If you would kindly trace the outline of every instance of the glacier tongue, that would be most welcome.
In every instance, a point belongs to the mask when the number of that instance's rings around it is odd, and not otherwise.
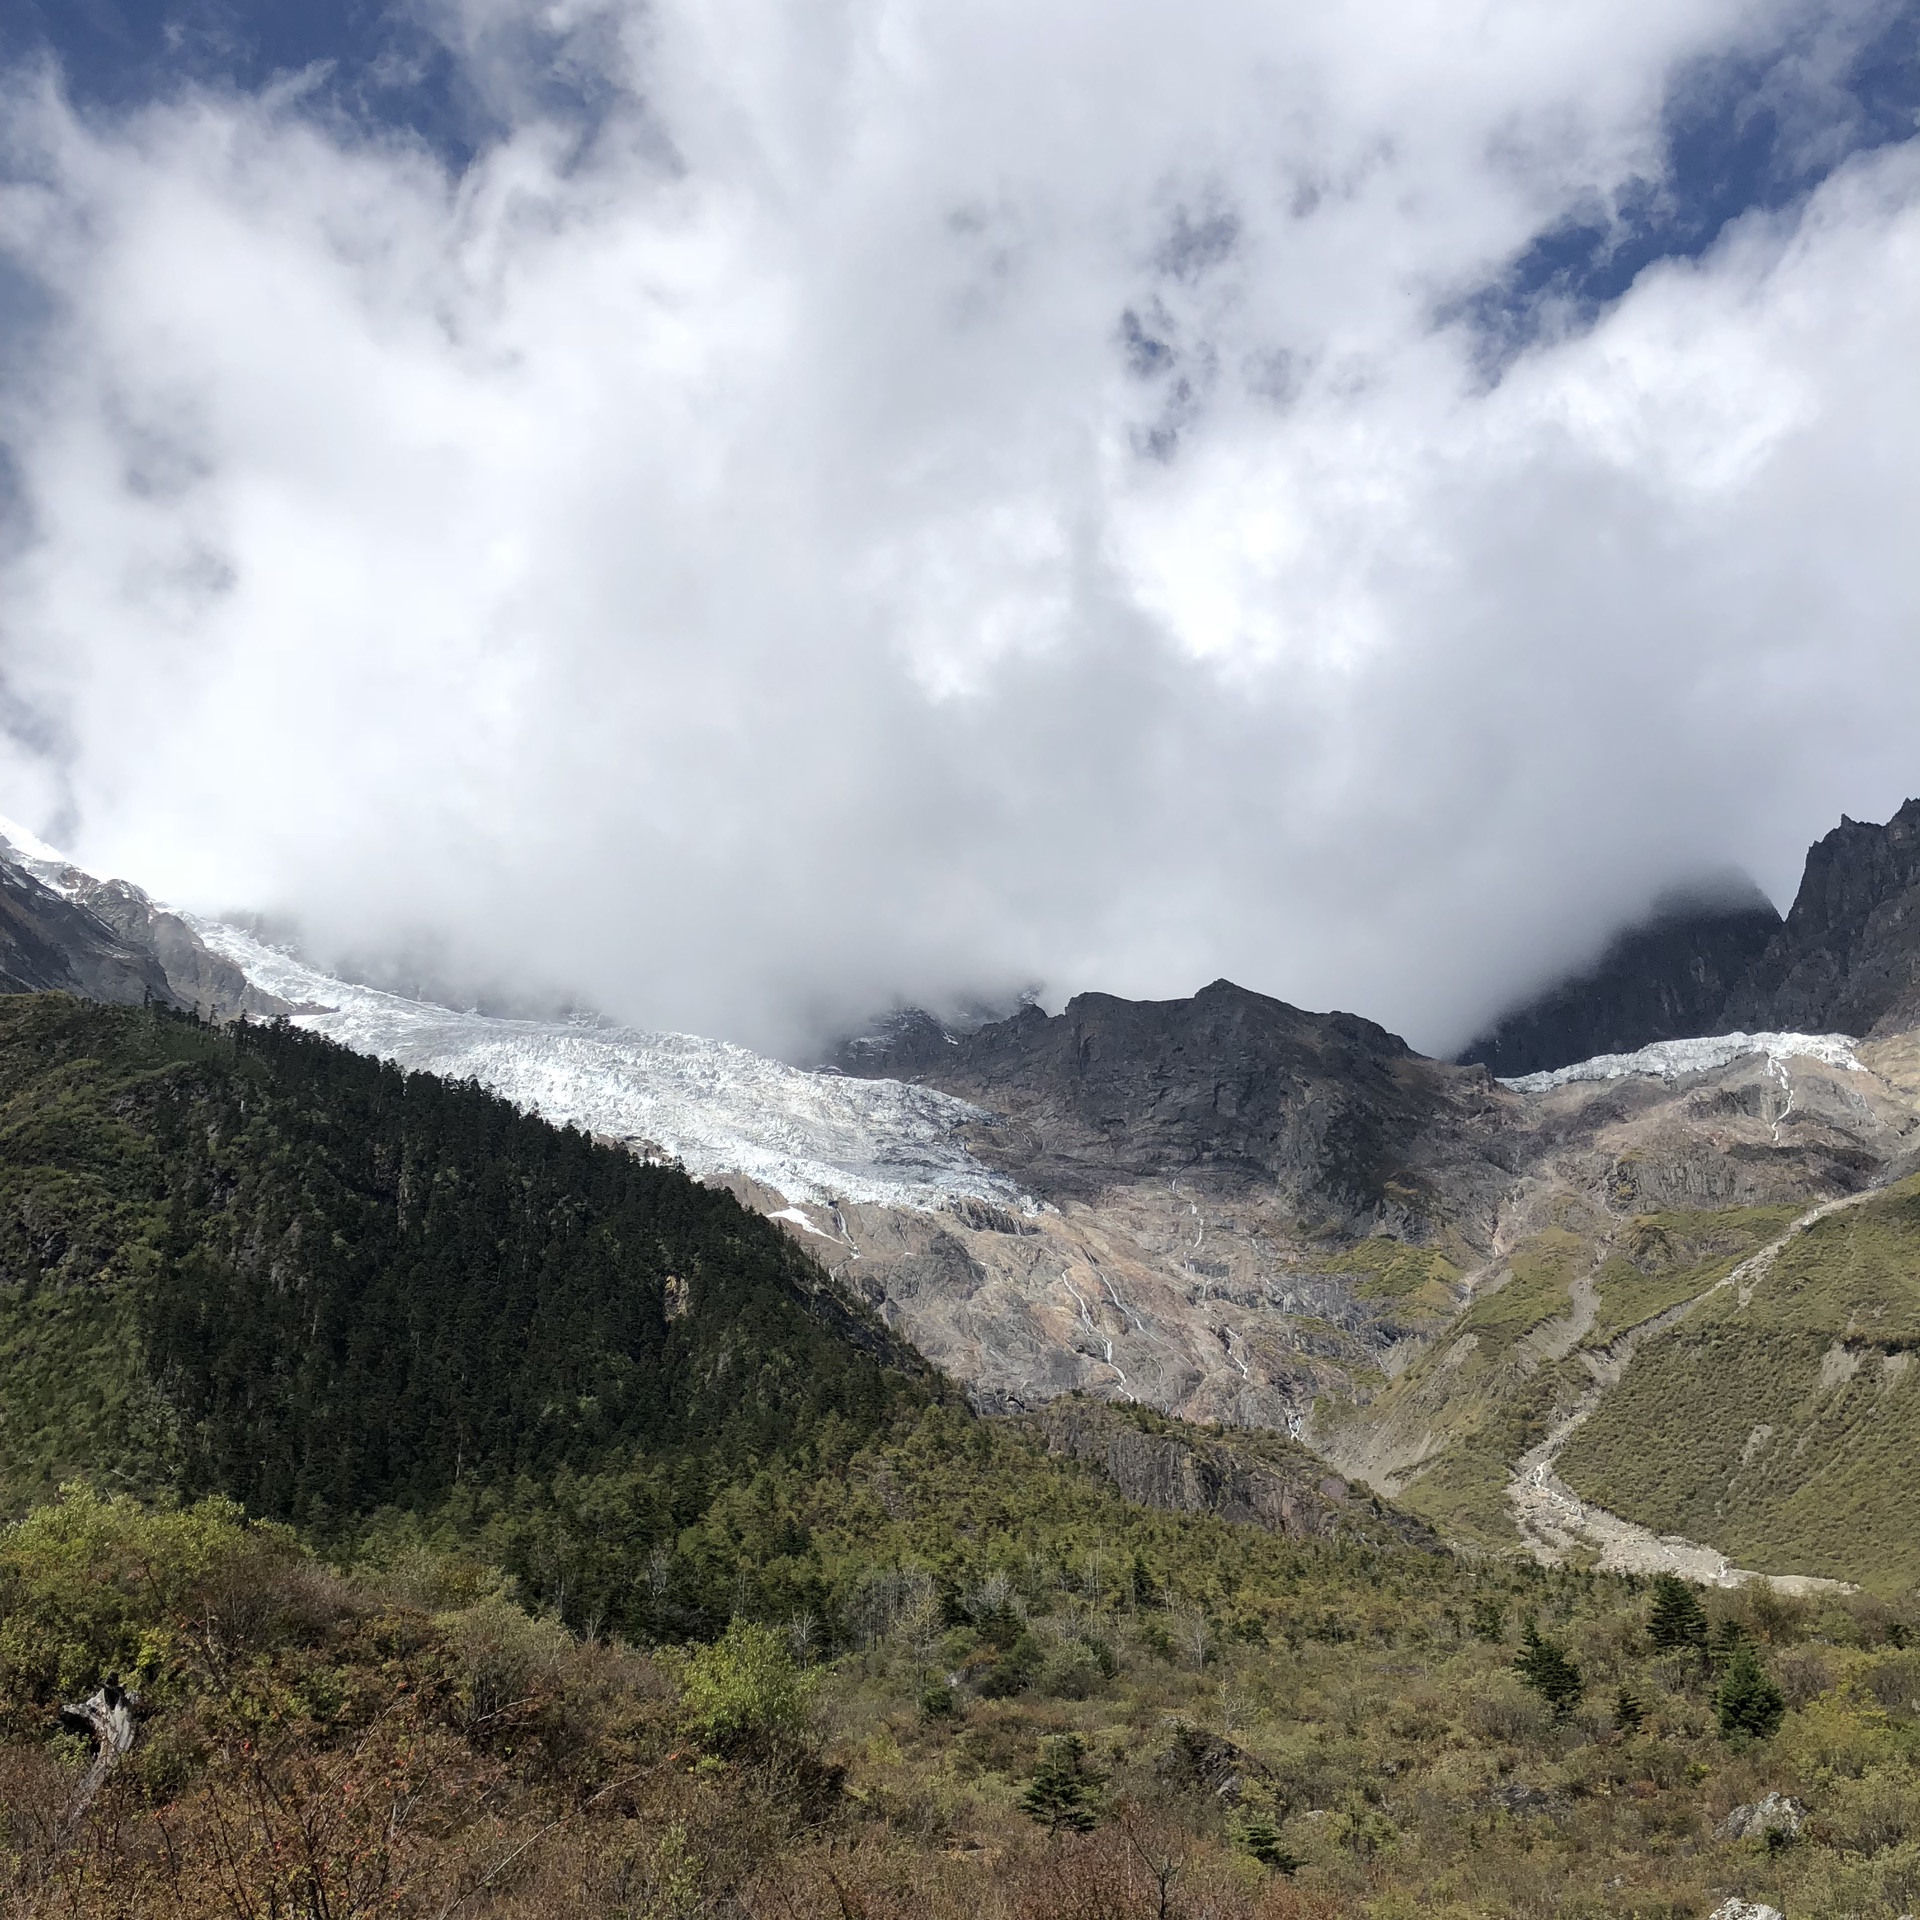
[[[677,1157],[697,1178],[742,1173],[794,1202],[846,1201],[931,1211],[962,1197],[1025,1205],[1017,1187],[973,1158],[959,1137],[962,1127],[989,1118],[982,1110],[951,1096],[894,1081],[867,1081],[802,1071],[723,1041],[579,1023],[509,1020],[453,1010],[338,980],[225,923],[194,918],[191,924],[209,949],[239,967],[251,983],[294,1004],[293,1023],[410,1069],[477,1081],[525,1110]]]
[[[1500,1083],[1521,1092],[1540,1092],[1573,1082],[1613,1079],[1636,1075],[1667,1078],[1719,1069],[1746,1055],[1763,1055],[1775,1064],[1794,1057],[1810,1057],[1830,1066],[1861,1071],[1850,1035],[1766,1032],[1753,1034],[1738,1032],[1732,1034],[1656,1042],[1630,1053],[1604,1054],[1569,1066],[1504,1080]]]

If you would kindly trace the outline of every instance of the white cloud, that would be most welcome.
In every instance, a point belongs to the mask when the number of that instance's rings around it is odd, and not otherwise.
[[[51,318],[14,340],[4,401],[32,535],[0,578],[7,684],[70,743],[60,762],[14,747],[7,812],[70,815],[87,856],[197,904],[294,906],[324,942],[368,944],[438,928],[477,970],[563,981],[637,1020],[779,1045],[880,999],[1022,983],[1174,995],[1222,972],[1306,1004],[1354,1006],[1439,1047],[1677,876],[1739,858],[1783,891],[1811,834],[1898,801],[1915,780],[1913,491],[1920,440],[1920,175],[1907,148],[1843,169],[1795,226],[1749,221],[1703,263],[1655,268],[1593,332],[1538,347],[1488,392],[1464,330],[1432,319],[1559,215],[1651,164],[1662,92],[1676,64],[1766,25],[1753,9],[1719,5],[1216,7],[710,3],[550,14],[626,101],[588,139],[528,108],[507,9],[467,14],[465,43],[517,130],[456,184],[405,142],[352,136],[280,101],[190,95],[109,128],[19,82],[0,243],[52,296]]]

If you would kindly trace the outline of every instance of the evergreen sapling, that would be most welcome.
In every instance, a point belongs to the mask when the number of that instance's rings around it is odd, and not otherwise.
[[[1045,1740],[1036,1773],[1020,1800],[1021,1809],[1053,1835],[1064,1829],[1079,1832],[1091,1831],[1099,1822],[1097,1795],[1106,1777],[1087,1760],[1084,1740],[1070,1733]]]
[[[1524,1682],[1541,1695],[1558,1717],[1564,1717],[1578,1700],[1585,1686],[1580,1668],[1568,1655],[1564,1646],[1540,1633],[1534,1621],[1530,1618],[1523,1624],[1520,1651],[1514,1661],[1515,1668]]]

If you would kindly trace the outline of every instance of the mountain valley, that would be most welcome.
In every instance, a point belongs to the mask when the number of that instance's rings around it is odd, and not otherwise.
[[[1053,1016],[1032,1005],[964,1031],[910,1010],[839,1046],[827,1068],[807,1073],[717,1042],[574,1021],[508,1021],[348,984],[238,928],[159,908],[128,882],[99,880],[10,828],[18,985],[162,999],[210,1018],[278,1018],[408,1068],[476,1081],[528,1110],[721,1187],[782,1227],[859,1301],[990,1412],[1023,1414],[1075,1393],[1201,1422],[1290,1433],[1458,1543],[1650,1566],[1683,1549],[1730,1579],[1735,1560],[1783,1576],[1885,1581],[1906,1565],[1895,1548],[1835,1546],[1818,1491],[1768,1492],[1721,1458],[1744,1388],[1709,1418],[1697,1380],[1752,1380],[1753,1419],[1820,1461],[1865,1447],[1852,1414],[1835,1426],[1792,1382],[1838,1342],[1851,1380],[1880,1382],[1875,1421],[1906,1419],[1901,1336],[1796,1309],[1762,1355],[1701,1299],[1812,1208],[1897,1184],[1920,1159],[1920,1044],[1905,1028],[1915,977],[1904,929],[1920,870],[1912,803],[1882,829],[1848,822],[1812,850],[1803,894],[1787,917],[1730,892],[1616,940],[1597,973],[1570,980],[1499,1025],[1496,1061],[1530,1069],[1496,1080],[1485,1061],[1436,1062],[1353,1014],[1310,1014],[1220,980],[1187,1000],[1143,1004],[1087,993]],[[1736,1004],[1760,1019],[1786,1009],[1843,1021],[1834,1029],[1764,1028],[1719,1038],[1670,1033]],[[1621,1422],[1704,1464],[1693,1479],[1643,1448],[1634,1474],[1619,1466]],[[1546,1536],[1537,1524],[1547,1492],[1615,1519]],[[1555,1062],[1553,1035],[1622,1042],[1601,1057]],[[1703,1354],[1748,1356],[1728,1373]]]
[[[575,1020],[506,1020],[341,981],[240,928],[167,909],[7,830],[0,1080],[0,1912],[26,1920],[395,1915],[428,1920],[1375,1920],[1750,1920],[1755,1911],[1897,1920],[1920,1887],[1920,1572],[1910,1520],[1920,1428],[1920,1041],[1893,998],[1870,1030],[1667,1036],[1511,1077],[1427,1058],[1355,1015],[1307,1013],[1223,981],[1163,1004],[1092,994],[962,1031],[903,1014],[811,1073],[718,1042]],[[1832,979],[1897,981],[1871,912]]]

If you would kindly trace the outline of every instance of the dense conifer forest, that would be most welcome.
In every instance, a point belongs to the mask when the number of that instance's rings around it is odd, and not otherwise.
[[[919,1359],[844,1297],[776,1227],[681,1173],[523,1114],[478,1088],[402,1072],[281,1024],[212,1030],[182,1016],[46,996],[0,1000],[0,1351],[8,1368],[4,1492],[15,1509],[72,1472],[148,1494],[224,1493],[319,1540],[342,1541],[375,1514],[451,1512],[470,1528],[512,1513],[581,1601],[579,1562],[592,1550],[604,1588],[705,1512],[718,1492],[771,1461],[829,1462],[947,1391]]]

